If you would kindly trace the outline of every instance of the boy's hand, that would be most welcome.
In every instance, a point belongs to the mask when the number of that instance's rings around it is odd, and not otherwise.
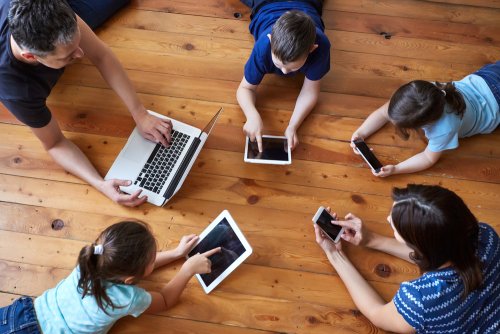
[[[387,166],[383,166],[378,173],[377,173],[372,170],[372,172],[375,176],[380,177],[386,177],[391,175],[395,173],[396,167],[395,165],[385,165]]]
[[[205,274],[211,272],[211,262],[208,257],[212,255],[221,251],[221,247],[218,247],[201,254],[199,253],[191,257],[186,261],[182,267],[182,269],[187,270],[190,276],[197,274]]]
[[[198,235],[192,234],[191,235],[187,235],[182,237],[178,246],[176,247],[175,252],[178,258],[181,258],[186,256],[193,247],[195,244],[199,239]]]
[[[243,128],[244,133],[249,137],[252,142],[257,141],[259,153],[263,151],[262,144],[262,133],[263,123],[261,118],[260,115],[256,114],[250,118],[247,118],[247,122],[245,124]]]
[[[297,135],[296,130],[294,127],[290,126],[288,126],[285,132],[285,136],[287,139],[288,144],[288,148],[293,151],[298,144],[299,143]]]

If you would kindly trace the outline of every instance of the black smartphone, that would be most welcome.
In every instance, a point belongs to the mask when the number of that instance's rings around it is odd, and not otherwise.
[[[340,226],[332,224],[331,221],[334,219],[322,205],[313,217],[313,222],[318,225],[318,226],[326,235],[329,239],[335,243],[339,242],[340,238],[344,231],[344,228]]]
[[[353,141],[353,142],[357,150],[370,167],[373,170],[378,173],[381,169],[383,165],[380,162],[373,153],[363,139],[357,139]]]

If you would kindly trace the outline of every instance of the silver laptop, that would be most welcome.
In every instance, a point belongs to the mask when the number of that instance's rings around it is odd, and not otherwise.
[[[133,131],[124,147],[119,154],[105,177],[105,180],[114,179],[132,180],[132,185],[120,187],[123,192],[131,194],[142,188],[142,195],[147,195],[149,203],[159,206],[165,205],[171,197],[177,193],[184,181],[223,109],[221,107],[203,130],[150,111],[149,113],[160,118],[169,119],[172,123],[172,144],[166,148],[160,143],[156,144],[143,138],[136,127]]]

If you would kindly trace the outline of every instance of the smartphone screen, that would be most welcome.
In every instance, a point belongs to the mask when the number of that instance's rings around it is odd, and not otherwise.
[[[377,172],[379,172],[382,167],[382,165],[380,162],[369,148],[367,144],[362,140],[358,139],[353,142],[354,143],[360,154],[364,157],[365,161],[369,164],[371,168]]]
[[[257,141],[252,142],[247,137],[248,144],[247,159],[264,160],[285,161],[289,161],[289,156],[287,150],[287,142],[286,138],[278,138],[262,137],[262,143],[263,151],[259,153]]]
[[[342,227],[337,225],[332,224],[331,222],[334,218],[325,210],[324,209],[316,222],[316,223],[329,237],[332,241],[333,241],[337,240],[338,236],[341,231]]]

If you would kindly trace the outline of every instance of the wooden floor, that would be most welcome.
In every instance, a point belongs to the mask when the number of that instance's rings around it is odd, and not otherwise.
[[[377,179],[347,145],[352,133],[369,113],[384,102],[399,85],[413,79],[440,80],[458,79],[487,63],[500,59],[500,0],[326,0],[324,19],[332,46],[332,69],[323,81],[320,102],[299,131],[300,145],[294,153],[291,167],[250,165],[243,162],[244,135],[241,130],[245,120],[234,96],[254,41],[248,31],[249,11],[236,0],[135,0],[97,32],[119,57],[148,108],[202,128],[221,105],[226,109],[180,192],[164,209],[147,204],[132,210],[112,203],[91,187],[60,169],[48,156],[26,126],[19,125],[4,109],[0,116],[0,306],[21,295],[36,296],[55,285],[73,269],[80,248],[94,239],[103,228],[125,217],[140,218],[150,223],[162,248],[173,247],[183,234],[198,233],[225,208],[230,211],[254,247],[254,254],[210,295],[205,295],[195,278],[190,282],[179,305],[166,313],[121,320],[112,333],[382,333],[358,312],[345,288],[314,240],[311,217],[319,205],[330,205],[341,215],[352,212],[362,217],[371,229],[390,236],[392,230],[385,220],[391,205],[390,188],[411,183],[441,184],[459,193],[481,221],[489,222],[500,232],[500,132],[461,141],[460,148],[445,154],[439,163],[427,172]],[[49,98],[49,105],[67,134],[90,158],[104,176],[134,126],[132,118],[87,59],[69,67]],[[386,255],[364,249],[345,247],[354,264],[386,300],[390,300],[401,282],[418,276],[417,267]],[[285,129],[302,81],[271,76],[261,84],[258,101],[267,133],[281,134]],[[426,146],[418,137],[406,142],[398,138],[389,125],[368,140],[384,163],[400,162]],[[140,284],[153,289],[172,278],[181,262],[156,273]]]

